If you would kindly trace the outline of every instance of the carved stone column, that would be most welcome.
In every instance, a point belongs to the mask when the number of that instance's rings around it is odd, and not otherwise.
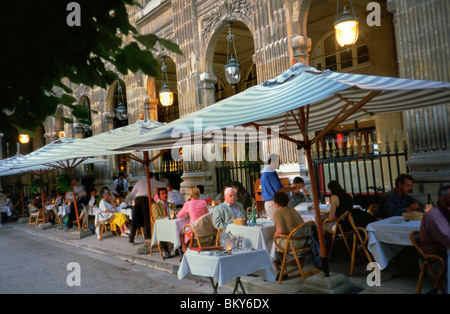
[[[293,58],[298,62],[307,65],[309,64],[309,53],[311,49],[311,38],[303,36],[297,35],[296,36],[292,36],[290,39],[290,43],[293,51]]]
[[[450,51],[448,47],[448,41],[444,38],[450,31],[450,23],[448,23],[448,15],[450,11],[450,3],[446,0],[387,0],[388,10],[393,13],[398,60],[399,76],[412,79],[423,79],[450,82]],[[450,154],[448,154],[449,144],[449,105],[443,105],[415,110],[405,111],[403,115],[405,130],[408,136],[410,150],[411,154],[407,164],[410,168],[410,172],[415,180],[414,193],[425,203],[427,194],[435,195],[439,187],[450,182]]]

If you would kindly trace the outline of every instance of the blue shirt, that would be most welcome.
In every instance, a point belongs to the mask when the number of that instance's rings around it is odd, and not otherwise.
[[[422,209],[424,206],[417,201],[408,194],[400,196],[397,191],[394,189],[387,192],[383,197],[383,202],[385,213],[388,217],[396,216],[400,216],[406,212],[406,207],[408,207],[413,203],[417,202]]]
[[[260,179],[261,189],[261,193],[263,201],[273,200],[273,197],[275,193],[276,192],[282,188],[283,188],[283,186],[279,178],[277,173],[274,171],[270,171],[271,167],[266,167],[265,170],[269,168],[270,168],[269,171],[263,171]]]

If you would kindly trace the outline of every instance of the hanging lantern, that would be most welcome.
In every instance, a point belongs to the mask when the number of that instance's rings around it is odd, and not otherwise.
[[[352,15],[345,6],[340,17],[339,16],[339,2],[338,0],[337,15],[337,19],[334,24],[337,43],[342,47],[349,45],[353,45],[357,41],[358,37],[358,21],[354,13],[352,2],[350,1],[352,11]]]
[[[19,142],[23,144],[27,144],[29,142],[30,138],[31,137],[27,134],[20,134],[19,137]]]
[[[228,25],[229,28],[229,32],[227,38],[227,63],[224,67],[225,71],[225,75],[228,82],[231,85],[235,88],[235,86],[240,80],[241,75],[239,61],[237,60],[237,56],[234,38],[234,36],[231,32],[231,22],[229,22]],[[230,44],[232,44],[234,52],[234,56],[233,58],[233,54],[229,55]]]
[[[122,87],[120,84],[119,79],[118,81],[118,85],[117,89],[119,93],[119,103],[116,109],[116,115],[119,120],[123,121],[127,119],[128,118],[127,113],[127,109],[125,105],[124,104],[124,99],[122,91]]]
[[[162,57],[162,65],[161,69],[162,75],[162,87],[159,94],[159,98],[162,105],[167,108],[173,104],[173,93],[170,89],[168,83],[168,79],[167,68],[164,61],[164,57]]]

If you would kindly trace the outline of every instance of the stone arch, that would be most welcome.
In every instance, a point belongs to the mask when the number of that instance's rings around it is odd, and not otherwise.
[[[305,1],[300,1],[299,15],[298,20],[298,34],[301,36],[307,37],[307,25],[311,2],[313,0],[303,0]]]
[[[252,35],[253,39],[253,46],[256,47],[253,24],[248,16],[241,15],[235,14],[228,14],[224,16],[219,20],[215,23],[215,27],[210,30],[209,37],[204,41],[206,49],[204,56],[205,72],[210,73],[214,73],[213,64],[213,60],[214,54],[217,44],[218,39],[227,28],[228,27],[227,22],[240,22],[244,24],[248,29]]]
[[[122,88],[122,93],[123,97],[124,105],[127,106],[127,90],[125,82],[121,79],[116,79],[110,86],[108,92],[107,91],[106,107],[106,111],[105,111],[107,123],[105,132],[114,128],[115,114],[115,106],[117,105],[115,99],[116,95],[116,91],[118,87],[119,81]]]

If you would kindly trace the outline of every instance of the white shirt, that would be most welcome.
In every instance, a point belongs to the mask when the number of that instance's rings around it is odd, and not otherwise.
[[[141,179],[133,186],[133,190],[129,193],[135,198],[141,196],[147,196],[148,198],[148,190],[147,179]],[[150,182],[152,193],[154,188],[162,187],[166,187],[167,186],[163,183],[159,181],[152,179],[151,178]]]
[[[100,211],[104,212],[108,211],[111,212],[115,212],[114,206],[110,203],[105,201],[102,199],[99,204],[99,207]]]
[[[229,207],[233,213],[236,218],[243,218],[240,211],[235,204],[232,205],[228,203],[225,201],[224,203],[228,204]]]

